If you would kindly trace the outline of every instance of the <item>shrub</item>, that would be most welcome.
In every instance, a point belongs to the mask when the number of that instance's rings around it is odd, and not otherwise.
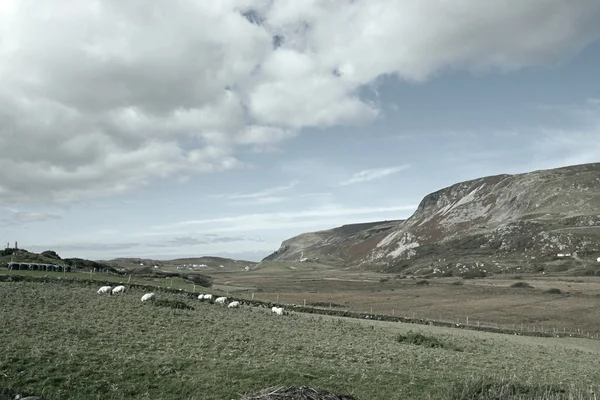
[[[549,294],[562,294],[561,290],[557,288],[551,288],[545,291],[544,292],[544,293]]]
[[[515,288],[533,288],[533,286],[526,282],[515,282],[515,283],[510,286],[510,287]]]
[[[194,310],[194,307],[191,306],[182,301],[178,300],[162,299],[158,299],[153,302],[153,306],[167,307],[175,309],[181,309]]]
[[[463,279],[469,279],[482,278],[487,276],[487,273],[482,271],[483,270],[471,270],[462,274]]]
[[[424,279],[422,280],[420,280],[416,282],[416,285],[429,285],[429,281]]]
[[[186,279],[197,285],[209,288],[212,287],[213,281],[213,279],[209,276],[198,274],[191,274],[186,277]]]
[[[319,301],[315,302],[308,303],[306,304],[312,306],[317,307],[329,307],[331,304],[331,307],[335,307],[339,308],[344,307],[343,305],[331,302],[328,302]]]

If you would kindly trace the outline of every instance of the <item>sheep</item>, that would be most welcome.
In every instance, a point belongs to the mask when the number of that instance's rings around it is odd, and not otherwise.
[[[143,302],[151,300],[153,301],[155,298],[155,293],[146,293],[148,294],[144,294],[141,298],[142,303]]]
[[[125,286],[121,285],[119,285],[112,289],[112,294],[116,294],[119,293],[123,294],[125,290]]]
[[[283,307],[274,307],[276,306],[272,307],[272,312],[277,314],[278,315],[283,315],[283,311],[284,311]]]
[[[111,294],[111,291],[112,287],[110,286],[103,286],[96,292],[99,294]]]
[[[220,297],[216,298],[214,302],[218,304],[225,304],[225,302],[227,299],[227,297]]]
[[[213,295],[211,294],[204,294],[204,300],[211,300],[213,299]]]
[[[199,294],[198,296],[198,300],[203,300],[205,295],[203,294]]]
[[[234,301],[230,303],[229,302],[228,308],[238,308],[240,306],[240,302],[238,301]]]

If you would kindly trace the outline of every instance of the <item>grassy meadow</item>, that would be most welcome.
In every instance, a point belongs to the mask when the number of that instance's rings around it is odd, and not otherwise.
[[[42,396],[46,399],[158,399],[215,400],[238,399],[243,395],[269,386],[306,385],[349,394],[363,400],[384,399],[449,399],[490,398],[490,390],[504,391],[504,398],[594,398],[590,391],[593,385],[600,383],[600,342],[591,340],[524,337],[403,324],[298,314],[277,317],[266,310],[246,308],[232,309],[200,302],[178,294],[159,293],[157,297],[186,302],[193,310],[179,310],[141,302],[142,290],[132,289],[122,296],[97,295],[95,287],[76,282],[63,283],[1,282],[0,287],[0,388]]]

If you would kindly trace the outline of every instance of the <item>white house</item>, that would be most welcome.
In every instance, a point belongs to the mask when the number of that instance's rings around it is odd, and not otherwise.
[[[600,257],[598,257],[596,261],[600,263]]]
[[[557,257],[570,257],[571,255],[571,253],[559,253],[558,252]]]

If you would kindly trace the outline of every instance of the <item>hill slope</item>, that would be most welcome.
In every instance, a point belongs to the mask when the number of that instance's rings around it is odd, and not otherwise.
[[[403,221],[401,220],[344,225],[333,229],[302,234],[284,241],[279,249],[267,257],[263,261],[275,260],[286,261],[317,261],[321,263],[336,266],[342,266],[351,262],[365,252],[363,248],[374,237],[379,237],[385,232],[389,231]]]
[[[359,242],[338,230],[335,237],[327,237],[327,243],[337,243],[345,249],[326,247],[328,252],[340,252],[347,255],[345,265],[393,271],[419,272],[423,274],[460,275],[495,271],[560,270],[594,265],[600,254],[600,163],[595,163],[514,175],[501,175],[482,178],[456,184],[425,196],[412,216],[406,220],[394,223],[391,227]],[[295,249],[295,253],[311,248],[311,256],[319,257],[317,250],[325,243],[315,240],[306,247],[301,235],[283,242],[282,248]],[[595,273],[594,268],[584,273]],[[345,245],[349,239],[352,246]],[[269,257],[280,257],[276,254]]]

